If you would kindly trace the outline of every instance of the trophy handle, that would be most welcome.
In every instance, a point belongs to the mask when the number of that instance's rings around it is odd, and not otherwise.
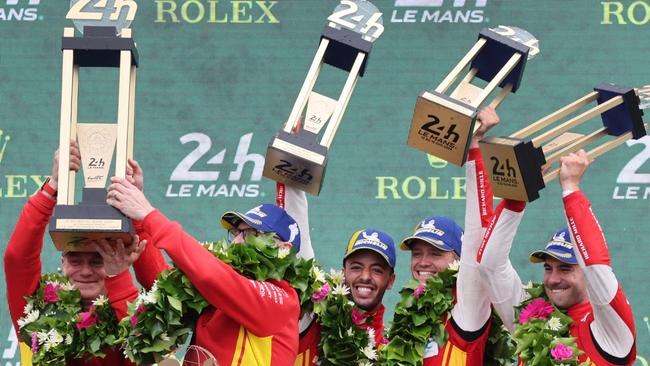
[[[633,133],[630,131],[619,136],[612,140],[598,146],[586,153],[590,160],[596,158],[608,152],[627,141],[633,138]],[[547,183],[559,177],[560,168],[558,168],[544,175],[544,182]],[[599,130],[589,135],[584,138],[585,139],[602,131]],[[647,128],[648,124],[644,124],[645,128]]]
[[[367,54],[359,52],[347,79],[337,104],[331,117],[331,119],[321,140],[320,144],[329,149],[342,119],[344,113],[348,105],[350,98],[358,80],[361,67]]]
[[[330,41],[328,39],[322,38],[319,47],[310,67],[306,78],[302,86],[298,96],[295,102],[289,118],[286,123],[283,130],[287,133],[291,133],[292,131],[298,123],[298,119],[306,105],[311,91],[314,87],[322,66],[325,53],[328,47]]]
[[[472,105],[477,108],[496,88],[509,74],[517,65],[521,59],[522,55],[517,53],[512,56],[504,66],[490,82]]]
[[[579,99],[546,116],[535,122],[515,133],[510,136],[513,138],[522,139],[552,124],[558,120],[574,112],[592,102],[597,100],[599,93],[594,91]]]
[[[119,78],[118,111],[117,116],[117,140],[115,168],[115,176],[122,178],[126,176],[127,159],[132,156],[133,144],[133,127],[131,121],[134,112],[133,108],[134,100],[134,95],[130,92],[135,89],[135,78],[132,72],[135,67],[131,61],[131,50],[121,50],[120,55]],[[131,28],[123,28],[121,34],[121,38],[131,38]]]
[[[475,44],[447,76],[439,85],[434,91],[443,95],[449,88],[458,78],[460,74],[478,54],[488,41],[484,38],[480,38]]]
[[[594,117],[603,113],[608,110],[613,108],[623,103],[625,101],[621,95],[616,97],[612,98],[601,104],[575,117],[564,123],[559,125],[543,134],[537,137],[532,139],[533,145],[538,146],[572,128],[577,126]]]
[[[57,198],[57,204],[62,205],[74,205],[75,181],[76,173],[69,170],[70,156],[70,142],[76,135],[79,67],[74,65],[74,57],[73,50],[63,50],[62,71],[62,90],[60,120],[59,151],[58,184],[60,193]],[[74,28],[68,27],[64,29],[64,37],[74,37]]]

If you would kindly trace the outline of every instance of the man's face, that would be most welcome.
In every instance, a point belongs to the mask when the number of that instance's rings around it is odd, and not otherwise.
[[[411,267],[412,277],[417,280],[423,285],[429,278],[447,269],[451,263],[456,259],[454,251],[443,251],[424,241],[420,240],[416,240],[412,243],[411,254]]]
[[[550,300],[559,308],[566,309],[572,306],[588,301],[587,295],[586,284],[582,270],[578,265],[568,264],[549,256],[545,258],[544,270],[544,279],[543,281],[546,293]]]
[[[62,258],[63,272],[79,290],[81,294],[82,299],[87,300],[91,300],[96,298],[100,295],[106,295],[106,290],[104,281],[106,277],[103,260],[100,254],[96,252],[67,252]]]
[[[243,221],[238,224],[237,229],[240,233],[232,239],[232,244],[240,244],[245,243],[246,237],[250,235],[258,236],[263,234]],[[277,246],[281,248],[285,248],[290,249],[292,246],[292,244],[288,242],[284,242],[279,238],[275,234],[273,237]]]
[[[386,290],[392,288],[395,276],[392,270],[386,261],[380,254],[370,250],[358,250],[350,255],[345,261],[344,266],[344,272],[346,285],[350,287],[353,301],[359,308],[368,311],[374,311],[381,303]]]

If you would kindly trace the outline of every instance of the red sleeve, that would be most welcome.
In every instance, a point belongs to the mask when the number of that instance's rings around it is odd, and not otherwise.
[[[267,281],[263,282],[251,280],[243,276],[209,253],[192,237],[183,231],[179,224],[171,221],[158,211],[154,211],[147,216],[143,222],[144,230],[150,234],[154,245],[166,251],[172,260],[188,277],[210,304],[257,335],[264,337],[275,333],[286,326],[287,322],[297,322],[299,317],[299,304],[296,292],[286,281]]]
[[[113,277],[107,277],[105,280],[105,286],[107,290],[107,296],[111,303],[119,321],[127,315],[127,309],[128,305],[127,302],[133,302],[136,298],[138,294],[138,290],[133,283],[133,280],[131,274],[128,269]]]
[[[143,221],[132,221],[140,241],[147,240],[147,244],[143,252],[136,262],[134,262],[133,266],[136,278],[141,285],[147,289],[151,288],[159,273],[167,269],[171,268],[167,263],[160,249],[154,246],[151,240],[149,233],[143,230]]]
[[[477,184],[477,190],[482,227],[485,228],[488,226],[493,215],[493,194],[490,182],[486,172],[482,155],[479,148],[473,148],[469,150],[469,156],[468,160],[475,161],[476,176]]]
[[[593,212],[589,201],[582,191],[576,191],[563,198],[568,224],[575,240],[575,244],[587,267],[596,264],[601,264],[610,266],[610,259],[607,246],[603,232]]]
[[[26,303],[24,296],[32,295],[37,288],[41,274],[42,265],[40,256],[43,248],[44,233],[56,202],[41,192],[37,192],[25,205],[21,213],[6,249],[4,257],[5,276],[9,309],[14,328],[18,331],[17,320],[23,316],[23,310]]]
[[[574,238],[576,251],[583,260],[585,277],[588,282],[590,302],[597,304],[608,303],[615,312],[627,326],[632,334],[635,334],[635,328],[631,306],[612,272],[607,244],[603,232],[593,211],[589,201],[582,191],[576,191],[563,198],[568,225]],[[596,322],[600,321],[598,313],[594,313]]]

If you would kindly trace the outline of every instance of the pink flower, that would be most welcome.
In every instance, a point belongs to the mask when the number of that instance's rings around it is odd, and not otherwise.
[[[552,357],[556,360],[565,360],[570,359],[573,357],[573,353],[572,349],[568,347],[563,344],[560,343],[556,345],[556,346],[551,352]]]
[[[328,283],[325,283],[319,290],[319,291],[314,293],[312,296],[312,301],[318,303],[320,302],[328,296],[331,291],[331,288]]]
[[[31,350],[33,354],[37,353],[39,349],[37,334],[36,332],[32,332],[31,335]]]
[[[79,330],[91,327],[91,326],[96,325],[98,321],[98,317],[96,313],[90,311],[88,312],[82,312],[80,315],[80,319],[79,323],[76,324],[77,329]]]
[[[548,317],[554,310],[553,306],[549,303],[548,303],[543,299],[536,299],[531,302],[521,311],[520,318],[519,322],[522,324],[527,323],[531,319],[542,319],[546,320]]]
[[[352,311],[352,318],[353,322],[357,325],[362,325],[368,316],[369,315],[364,312],[360,311],[355,308]]]
[[[135,314],[130,318],[131,325],[134,327],[136,326],[138,319],[139,314],[143,313],[145,310],[145,308],[143,304],[140,304],[137,309]]]
[[[419,298],[425,291],[426,287],[423,285],[420,286],[414,290],[413,295],[416,299],[420,299]]]
[[[61,287],[48,282],[44,290],[44,299],[45,303],[53,303],[58,301],[59,299],[58,295],[56,291]]]

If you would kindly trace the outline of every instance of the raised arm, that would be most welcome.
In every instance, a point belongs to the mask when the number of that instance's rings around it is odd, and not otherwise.
[[[277,191],[276,203],[278,207],[284,208],[287,212],[298,224],[300,231],[300,237],[301,241],[300,250],[298,256],[305,259],[309,259],[314,258],[314,253],[310,237],[310,232],[308,212],[308,202],[305,192],[281,183],[276,183]]]
[[[484,327],[491,314],[490,299],[483,283],[482,278],[476,258],[485,230],[493,214],[493,197],[491,187],[485,171],[483,160],[478,147],[478,143],[487,131],[499,122],[499,118],[494,109],[489,106],[479,112],[478,118],[481,122],[481,126],[472,139],[469,154],[469,158],[466,164],[466,201],[464,231],[463,241],[457,285],[457,302],[452,311],[452,316],[456,324],[463,330],[469,332],[476,331]]]
[[[52,175],[41,190],[26,203],[20,215],[6,249],[4,257],[5,274],[11,274],[5,276],[7,291],[7,299],[11,317],[17,331],[16,321],[23,316],[23,309],[26,303],[24,296],[31,295],[37,288],[41,274],[42,264],[40,256],[43,248],[44,235],[49,219],[53,212],[57,200],[49,192],[55,193],[58,188],[58,150],[54,153]],[[81,163],[77,142],[71,141],[70,146],[70,170],[78,171]]]
[[[561,158],[560,181],[563,191],[565,211],[569,227],[575,243],[574,250],[579,264],[583,271],[587,283],[588,297],[593,309],[594,320],[590,325],[592,334],[596,342],[603,351],[612,356],[619,358],[624,358],[635,352],[635,329],[631,307],[624,294],[611,267],[610,258],[604,235],[592,209],[589,201],[579,187],[579,183],[590,162],[583,150],[577,153]]]
[[[178,266],[210,304],[258,336],[268,336],[283,328],[290,321],[298,321],[299,309],[297,294],[285,281],[259,281],[249,280],[212,255],[192,237],[183,231],[180,225],[167,219],[163,214],[153,208],[140,190],[124,179],[113,177],[107,201],[132,219],[142,221],[143,231],[149,234],[150,241],[158,248],[166,251],[174,263]]]

